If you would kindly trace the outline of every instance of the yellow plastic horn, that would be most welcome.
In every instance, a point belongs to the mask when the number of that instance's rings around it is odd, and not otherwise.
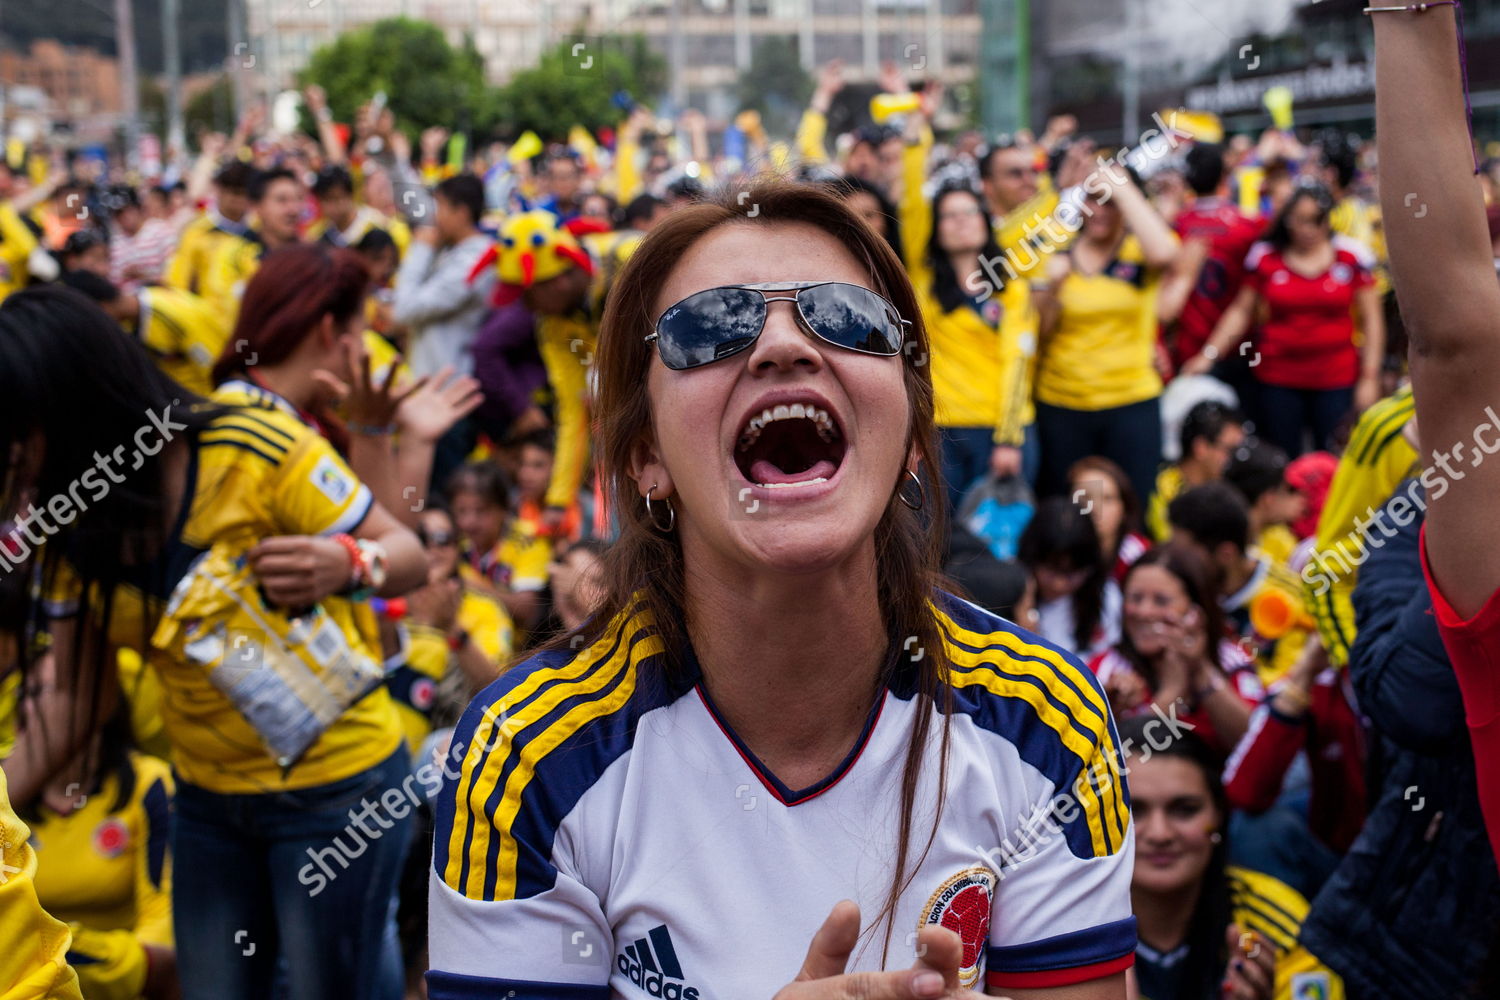
[[[520,135],[512,145],[507,154],[508,161],[512,164],[531,159],[542,152],[543,145],[538,135],[532,130],[527,130]]]
[[[1278,130],[1289,131],[1293,126],[1293,111],[1294,95],[1290,88],[1283,86],[1277,86],[1268,89],[1263,96],[1263,103],[1272,116],[1273,123]]]

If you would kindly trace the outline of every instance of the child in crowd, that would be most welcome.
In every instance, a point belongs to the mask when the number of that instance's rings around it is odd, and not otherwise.
[[[546,585],[550,552],[546,541],[533,530],[529,530],[512,514],[511,485],[498,465],[488,462],[473,462],[458,468],[449,479],[446,490],[453,517],[463,543],[461,573],[495,591],[519,630],[530,630],[541,620],[543,611],[541,594]]]

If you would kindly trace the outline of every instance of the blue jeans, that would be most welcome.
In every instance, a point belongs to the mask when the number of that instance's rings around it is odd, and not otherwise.
[[[1094,411],[1076,410],[1036,402],[1036,428],[1040,437],[1042,476],[1039,493],[1043,496],[1063,494],[1067,489],[1067,473],[1072,464],[1085,457],[1102,456],[1112,460],[1123,468],[1141,504],[1152,494],[1162,451],[1162,428],[1158,397],[1136,403]]]
[[[948,515],[951,519],[969,488],[980,478],[988,477],[990,473],[990,458],[994,448],[993,427],[939,427],[940,457],[945,490],[949,505]],[[1025,435],[1021,449],[1021,476],[1034,488],[1041,463],[1041,454],[1035,426],[1031,425],[1025,428]]]
[[[1353,388],[1319,390],[1291,388],[1260,383],[1256,391],[1256,406],[1257,428],[1260,436],[1280,448],[1292,459],[1304,453],[1305,436],[1310,430],[1313,450],[1330,450],[1336,428],[1353,407]]]
[[[394,940],[394,896],[410,832],[412,800],[402,786],[412,769],[404,745],[385,762],[344,780],[303,790],[264,794],[220,794],[178,780],[172,829],[173,905],[178,966],[184,1000],[264,1000],[272,996],[279,956],[285,972],[285,997],[290,1000],[400,1000],[403,987],[398,955],[387,955]],[[396,789],[402,800],[376,806],[388,789]]]
[[[941,469],[950,520],[955,514],[963,496],[977,479],[989,476],[990,459],[994,446],[994,427],[939,427],[939,438]]]

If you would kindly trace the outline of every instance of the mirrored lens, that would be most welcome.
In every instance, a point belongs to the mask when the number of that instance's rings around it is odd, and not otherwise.
[[[831,283],[802,290],[798,296],[798,306],[805,321],[819,337],[838,346],[865,353],[888,356],[900,353],[902,337],[901,324],[893,306],[881,296],[869,289],[846,283]]]
[[[755,290],[736,288],[713,288],[692,295],[668,308],[657,322],[658,348],[663,361],[670,369],[681,370],[706,364],[739,352],[754,342],[764,326],[767,308],[763,295]]]

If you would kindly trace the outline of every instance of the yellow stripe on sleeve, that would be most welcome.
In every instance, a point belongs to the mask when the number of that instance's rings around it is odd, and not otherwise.
[[[646,615],[638,614],[622,624],[610,628],[594,644],[560,666],[535,671],[486,710],[465,753],[454,823],[450,836],[446,881],[476,899],[482,895],[491,824],[476,818],[470,850],[464,850],[468,814],[484,817],[488,801],[508,760],[518,752],[525,759],[533,742],[546,741],[560,726],[566,726],[582,706],[557,721],[522,748],[516,748],[515,735],[545,717],[567,698],[594,693],[608,686],[632,658],[632,640],[646,623]],[[502,839],[502,856],[506,842],[510,843],[510,887],[515,889],[514,844],[508,837],[509,819],[504,819],[507,804],[503,800],[493,824]],[[556,682],[551,688],[515,716],[509,714],[547,683]],[[551,749],[576,730],[576,725],[546,747]],[[469,864],[468,879],[460,886],[465,857]],[[645,655],[660,650],[659,640],[655,640]],[[538,758],[531,758],[527,773],[533,772]],[[497,739],[506,745],[496,748]],[[517,802],[522,788],[515,791]],[[510,797],[508,781],[506,799]]]
[[[1058,731],[1066,747],[1082,758],[1084,770],[1091,768],[1095,755],[1103,753],[1115,771],[1118,759],[1108,723],[1109,715],[1107,704],[1080,669],[1063,656],[1045,646],[1029,643],[1011,632],[977,633],[964,628],[934,605],[939,622],[956,640],[981,649],[999,647],[1024,657],[1034,657],[1052,666],[1052,670],[1024,659],[1007,658],[1002,660],[951,648],[947,651],[954,664],[969,667],[984,664],[1009,673],[1040,679],[1048,692],[1072,713],[1071,719],[1056,710],[1033,685],[1020,682],[1021,690],[991,690],[1001,694],[1022,694],[1047,724]],[[1089,813],[1091,833],[1094,837],[1096,851],[1105,855],[1101,834],[1093,828],[1102,816],[1108,816],[1111,836],[1116,844],[1123,843],[1129,818],[1117,773],[1099,804],[1100,814]],[[1070,723],[1075,720],[1088,731],[1096,734],[1100,745],[1096,747]],[[966,687],[958,678],[971,675],[954,675],[953,684]],[[1071,679],[1075,684],[1065,683],[1064,678]]]

